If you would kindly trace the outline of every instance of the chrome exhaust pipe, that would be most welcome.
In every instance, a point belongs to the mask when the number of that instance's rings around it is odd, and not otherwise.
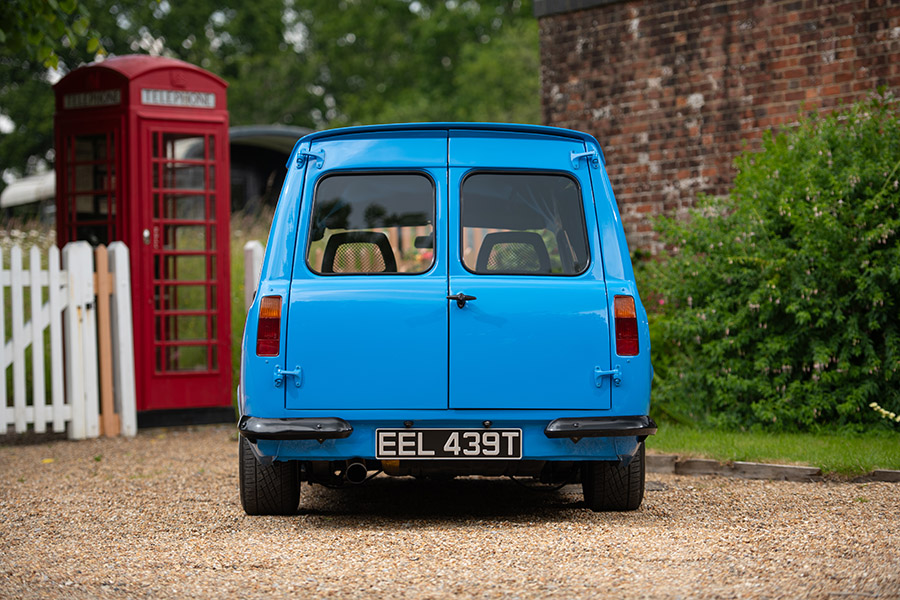
[[[368,476],[368,470],[364,462],[360,460],[354,460],[345,467],[343,475],[348,482],[354,484],[360,484],[365,482]]]

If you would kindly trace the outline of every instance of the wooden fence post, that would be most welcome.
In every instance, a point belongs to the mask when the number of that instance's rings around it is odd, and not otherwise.
[[[83,439],[87,437],[97,437],[99,433],[99,403],[97,391],[96,344],[96,324],[93,304],[94,300],[93,281],[93,258],[90,244],[84,241],[67,243],[62,252],[63,264],[68,280],[68,302],[65,314],[66,346],[66,378],[67,396],[72,407],[72,417],[69,435],[70,439]]]
[[[76,273],[81,257],[78,252],[80,246],[76,243],[69,243],[62,249],[62,268],[66,272],[67,286],[67,304],[64,315],[65,347],[64,355],[66,396],[71,407],[71,419],[68,431],[69,439],[82,439],[86,437],[83,357],[82,353],[83,305],[79,291],[80,285],[77,279],[86,277],[83,268],[80,273]]]
[[[122,434],[129,437],[136,436],[137,430],[134,353],[132,322],[131,284],[129,250],[124,243],[117,241],[109,245],[110,272],[114,275],[111,314],[112,348],[114,383],[114,396],[115,406],[121,421]]]
[[[17,245],[12,247],[10,257],[12,332],[13,360],[13,391],[15,414],[15,433],[23,433],[27,431],[26,408],[25,351],[26,342],[24,328],[22,249]]]
[[[36,245],[31,247],[29,255],[31,328],[32,368],[32,396],[34,432],[38,433],[45,433],[48,419],[46,408],[45,372],[43,333],[46,323],[42,308],[43,301],[42,296],[41,260],[40,249]]]
[[[85,356],[84,361],[85,410],[86,435],[92,438],[99,437],[100,424],[99,419],[100,412],[97,343],[97,329],[94,278],[94,260],[92,248],[89,243],[85,242],[83,263],[86,267],[85,279],[82,283],[84,296],[84,327],[82,339],[83,343],[82,350]]]
[[[60,290],[60,252],[57,246],[52,246],[48,253],[48,299],[51,357],[51,381],[53,416],[53,432],[65,432],[66,417],[63,413],[65,404],[63,369],[62,323],[61,313],[66,304],[67,299],[62,297]]]
[[[4,266],[2,249],[0,249],[0,368],[0,398],[2,398],[2,404],[0,407],[2,414],[2,418],[0,418],[0,433],[6,434],[8,427],[9,420],[6,416],[7,412],[6,408],[7,396],[6,369],[6,365],[10,362],[7,355],[5,340],[6,339],[5,320],[5,296],[3,286],[5,285],[5,281],[9,275]]]
[[[262,244],[256,240],[250,240],[244,246],[244,284],[245,310],[248,311],[253,301],[258,284],[264,255],[264,250]]]
[[[119,435],[120,431],[119,419],[114,407],[113,370],[112,363],[110,313],[110,296],[112,292],[112,278],[109,272],[107,247],[100,245],[94,249],[95,265],[95,283],[97,302],[100,391],[101,425],[101,433],[106,437],[114,437]]]

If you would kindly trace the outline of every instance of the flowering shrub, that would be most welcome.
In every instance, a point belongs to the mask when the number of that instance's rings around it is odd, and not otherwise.
[[[4,252],[8,252],[13,246],[17,245],[23,248],[26,253],[30,247],[36,245],[44,250],[55,244],[56,238],[56,234],[55,230],[41,224],[33,223],[27,230],[21,229],[0,227],[0,247]]]
[[[688,220],[665,218],[657,222],[657,230],[671,251],[669,259],[644,266],[644,289],[649,289],[655,366],[654,402],[661,416],[737,428],[759,426],[786,430],[885,423],[868,405],[876,401],[888,412],[900,413],[900,122],[897,98],[883,94],[826,117],[813,115],[789,131],[764,139],[762,152],[744,154],[735,161],[738,172],[731,194],[725,198],[702,198]]]
[[[883,418],[900,423],[900,416],[893,412],[889,412],[873,401],[869,406],[877,413]]]

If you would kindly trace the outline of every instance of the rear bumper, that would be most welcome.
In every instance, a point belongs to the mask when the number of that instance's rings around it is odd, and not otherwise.
[[[657,424],[648,416],[615,416],[613,417],[596,417],[560,418],[550,422],[544,430],[545,435],[549,438],[567,438],[575,440],[590,437],[610,437],[637,436],[642,442],[647,436],[657,434]]]
[[[376,432],[381,428],[522,429],[522,459],[547,461],[616,460],[633,455],[644,438],[656,432],[656,425],[648,416],[600,416],[595,413],[559,418],[559,411],[478,411],[477,416],[471,412],[399,411],[386,415],[383,411],[376,415],[371,411],[343,411],[339,413],[273,418],[244,416],[240,419],[239,432],[250,441],[257,456],[277,460],[326,461],[376,458]]]
[[[345,420],[333,417],[293,418],[263,418],[242,416],[238,425],[239,433],[251,441],[264,440],[312,440],[343,439],[349,437],[353,431],[353,427]]]

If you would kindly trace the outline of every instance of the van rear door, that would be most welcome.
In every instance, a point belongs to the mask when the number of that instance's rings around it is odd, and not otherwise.
[[[586,152],[584,141],[562,137],[508,132],[452,131],[449,143],[449,259],[450,295],[460,299],[449,301],[449,407],[463,409],[609,409],[611,396],[609,318],[588,161],[572,157]]]
[[[298,373],[284,380],[287,409],[442,409],[447,407],[447,280],[445,240],[436,233],[446,195],[446,131],[374,132],[314,140],[308,151],[298,238],[289,299],[285,370]]]

